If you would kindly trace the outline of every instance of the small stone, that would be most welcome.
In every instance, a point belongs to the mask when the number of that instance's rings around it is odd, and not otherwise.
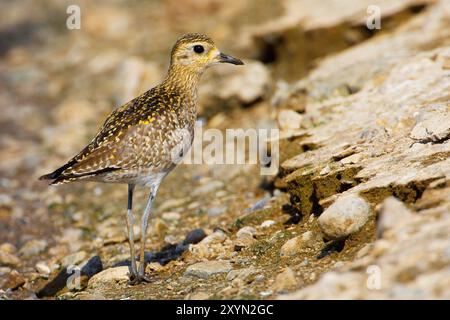
[[[204,238],[200,243],[203,244],[207,245],[214,244],[218,244],[222,243],[227,239],[227,235],[221,230],[216,230],[216,231]]]
[[[255,277],[255,281],[260,282],[264,281],[265,277],[264,275],[260,274]]]
[[[217,207],[212,207],[207,210],[207,213],[209,217],[213,217],[221,215],[226,212],[227,208],[226,206],[215,206]]]
[[[320,172],[319,174],[322,175],[326,175],[331,172],[331,169],[329,165],[326,165]]]
[[[184,274],[186,276],[191,276],[200,278],[204,279],[208,279],[210,277],[218,274],[227,273],[233,269],[229,261],[205,261],[201,262],[189,266]]]
[[[75,266],[82,262],[82,261],[86,259],[87,255],[88,254],[84,251],[80,251],[69,255],[65,257],[61,260],[61,263],[63,267]]]
[[[50,267],[46,264],[42,262],[40,262],[36,264],[35,267],[39,274],[48,276],[51,272],[51,271]]]
[[[0,252],[3,252],[11,254],[15,253],[17,249],[16,248],[15,246],[10,243],[4,243],[0,245]]]
[[[177,242],[177,238],[175,236],[171,235],[168,235],[164,237],[164,242],[168,244],[176,244]]]
[[[223,182],[216,180],[208,182],[204,185],[199,187],[194,190],[193,189],[192,195],[194,196],[198,196],[206,194],[216,190],[223,187]]]
[[[14,254],[2,251],[0,251],[0,266],[18,267],[19,266],[21,265],[21,260],[16,256]]]
[[[239,230],[238,231],[236,235],[237,237],[235,244],[236,249],[237,248],[241,248],[249,246],[255,242],[256,240],[254,237],[256,230],[255,228],[249,226],[245,226]]]
[[[334,240],[343,238],[360,230],[368,220],[370,215],[370,206],[365,200],[355,195],[350,195],[348,196],[340,197],[329,207],[322,213],[318,219],[318,223],[323,233],[330,239]]]
[[[239,239],[246,238],[250,236],[251,237],[253,237],[256,233],[256,229],[250,226],[245,226],[238,230],[237,234],[236,232],[236,237]]]
[[[208,293],[204,292],[195,292],[197,293],[188,294],[190,295],[186,296],[186,300],[205,300],[209,299],[210,295]]]
[[[259,293],[261,297],[268,297],[273,294],[273,291],[269,290],[265,291],[262,291]]]
[[[164,237],[167,231],[168,227],[166,223],[161,219],[160,218],[156,218],[155,225],[154,229],[157,235],[160,239]]]
[[[164,267],[158,262],[151,262],[146,265],[146,273],[149,273],[158,272],[164,269]]]
[[[273,290],[277,292],[293,289],[298,286],[298,282],[293,271],[288,267],[278,274],[273,285]]]
[[[88,286],[92,288],[96,288],[100,287],[109,283],[115,283],[126,282],[129,278],[129,270],[128,266],[119,266],[121,267],[110,268],[100,272],[94,275],[88,282]]]
[[[183,242],[183,244],[196,244],[203,240],[206,236],[206,235],[203,229],[198,228],[189,232],[186,236]]]
[[[275,224],[275,221],[271,220],[267,220],[263,222],[262,222],[260,226],[262,228],[269,228]]]
[[[22,247],[19,252],[22,256],[27,257],[35,256],[36,255],[41,253],[46,249],[47,245],[47,241],[43,240],[33,239],[34,240],[27,241]]]
[[[14,290],[24,285],[26,281],[24,277],[16,270],[12,270],[6,277],[6,278],[0,280],[0,288],[4,289],[5,290],[9,289]]]
[[[354,154],[348,157],[344,158],[341,160],[340,161],[343,165],[350,164],[356,164],[360,162],[363,158],[363,157],[359,152],[358,154]]]
[[[0,277],[7,274],[11,272],[12,269],[8,267],[0,267]]]
[[[287,257],[297,255],[305,249],[314,247],[316,243],[317,243],[319,239],[318,235],[316,235],[311,231],[307,231],[301,235],[290,239],[281,247],[280,252],[280,257]]]
[[[278,124],[280,129],[285,131],[290,130],[296,130],[300,129],[302,121],[303,121],[303,116],[297,112],[294,111],[289,109],[285,109],[287,110],[281,110],[278,115]]]
[[[172,221],[176,221],[180,219],[181,215],[177,212],[165,212],[162,214],[162,218],[165,220]]]
[[[259,271],[252,267],[248,267],[250,268],[246,268],[235,270],[231,270],[227,275],[226,280],[228,281],[232,281],[236,279],[240,279],[247,282],[254,274],[258,272]]]

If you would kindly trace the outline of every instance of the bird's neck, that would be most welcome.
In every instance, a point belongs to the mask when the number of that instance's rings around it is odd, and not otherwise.
[[[163,82],[163,86],[169,88],[178,92],[182,96],[186,99],[188,99],[195,103],[197,99],[197,94],[200,78],[204,70],[199,70],[192,68],[188,66],[180,65],[171,65],[166,78]]]

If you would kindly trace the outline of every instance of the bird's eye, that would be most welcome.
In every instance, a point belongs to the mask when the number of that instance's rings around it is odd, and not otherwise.
[[[199,54],[204,52],[204,47],[201,45],[195,45],[193,48],[194,52]]]

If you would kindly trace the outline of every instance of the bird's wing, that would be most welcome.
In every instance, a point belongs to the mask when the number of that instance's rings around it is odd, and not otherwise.
[[[178,133],[175,129],[178,125],[175,113],[161,113],[160,109],[165,107],[155,96],[149,92],[132,100],[114,111],[106,120],[97,134],[89,144],[66,164],[48,175],[41,177],[43,179],[73,179],[121,169],[130,169],[150,165],[156,167],[162,166],[161,159],[168,159],[183,139],[183,132]],[[153,144],[158,140],[158,145]]]

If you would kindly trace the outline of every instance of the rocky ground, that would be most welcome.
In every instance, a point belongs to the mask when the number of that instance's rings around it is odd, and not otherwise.
[[[450,3],[444,0],[364,1],[322,1],[314,3],[299,0],[234,2],[189,0],[160,2],[82,1],[82,30],[65,29],[67,3],[49,0],[40,2],[27,0],[0,3],[0,132],[0,299],[380,299],[450,299]],[[156,217],[150,224],[146,256],[151,283],[134,286],[127,285],[129,251],[125,229],[126,187],[121,185],[79,184],[50,187],[36,178],[66,161],[92,137],[102,120],[113,108],[149,88],[163,77],[170,47],[180,33],[206,30],[226,52],[245,59],[245,68],[222,66],[207,71],[200,89],[200,115],[206,128],[279,128],[280,168],[277,176],[261,176],[257,165],[181,165],[162,183],[155,206]],[[382,15],[380,31],[366,29],[367,6],[379,5]],[[148,190],[137,189],[135,211],[143,211]]]

